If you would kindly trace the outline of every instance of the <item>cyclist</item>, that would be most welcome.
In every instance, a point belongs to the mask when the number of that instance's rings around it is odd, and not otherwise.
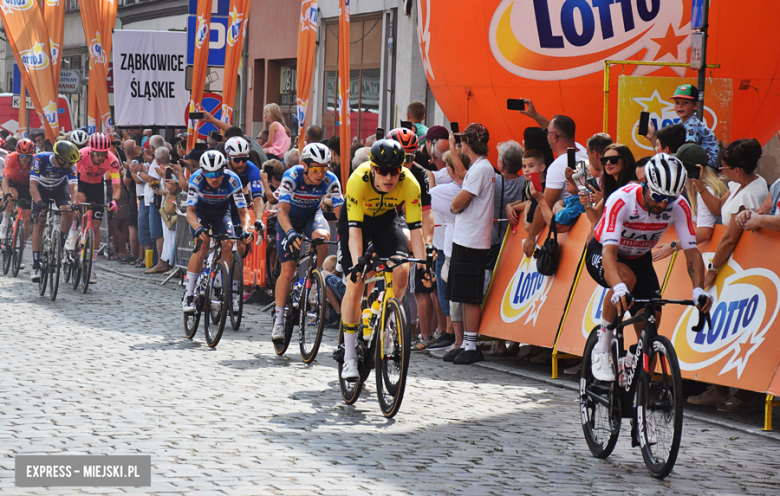
[[[107,135],[98,132],[91,135],[88,141],[88,146],[83,148],[79,152],[80,156],[77,167],[78,175],[78,203],[89,203],[106,204],[105,199],[103,179],[107,172],[112,183],[113,193],[113,200],[108,204],[109,210],[116,212],[121,192],[120,183],[120,170],[119,161],[115,155],[109,151],[112,142]],[[94,285],[97,281],[95,266],[100,245],[100,226],[103,216],[103,207],[97,207],[92,210],[93,214],[94,247],[92,265],[89,283]],[[65,247],[68,252],[74,250],[78,233],[77,223],[74,217]]]
[[[275,294],[276,311],[272,332],[272,340],[277,343],[284,340],[284,310],[289,294],[289,288],[297,266],[297,252],[301,245],[300,230],[311,239],[330,239],[330,227],[321,210],[320,204],[324,196],[330,194],[334,210],[338,214],[344,202],[339,181],[335,174],[328,170],[332,155],[328,147],[320,143],[311,143],[304,148],[300,158],[303,165],[296,165],[285,172],[278,190],[278,201],[276,241],[277,252],[281,265],[281,273],[276,281]],[[317,249],[319,269],[327,255],[327,245],[320,245]]]
[[[195,285],[202,268],[204,260],[208,253],[209,229],[213,235],[234,235],[230,203],[234,200],[240,218],[245,219],[244,230],[248,230],[248,219],[245,200],[243,196],[240,179],[234,172],[225,169],[226,161],[224,155],[215,150],[209,150],[202,155],[199,161],[200,168],[190,177],[187,205],[187,218],[193,240],[197,238],[204,242],[202,249],[192,255],[188,263],[185,298],[182,303],[184,313],[193,313],[197,310],[194,305],[194,295]],[[222,256],[229,266],[232,262],[232,240],[222,241]]]
[[[16,145],[16,151],[6,156],[2,183],[3,199],[24,200],[31,201],[29,182],[33,156],[35,152],[35,144],[30,140],[25,138],[18,141]],[[0,240],[5,240],[9,226],[9,218],[14,206],[13,202],[9,201],[3,213],[3,218],[0,224]],[[25,233],[30,233],[31,206],[27,204],[22,206],[22,218]]]
[[[34,155],[30,177],[30,192],[34,202],[32,210],[34,215],[45,210],[49,199],[54,199],[58,208],[63,209],[60,230],[60,244],[64,246],[68,233],[68,227],[72,220],[72,212],[63,210],[66,205],[71,205],[71,198],[78,198],[78,181],[76,164],[80,157],[78,149],[73,143],[65,140],[56,141],[52,152],[44,152]],[[41,277],[39,259],[45,221],[40,221],[36,224],[32,237],[33,265],[32,282],[39,282]]]
[[[75,129],[77,130],[72,131],[70,135],[70,140],[79,150],[83,148],[87,145],[89,136],[84,130],[80,129]]]
[[[353,381],[359,378],[355,346],[361,309],[360,302],[364,285],[360,279],[365,263],[361,258],[369,243],[373,242],[377,256],[385,258],[397,255],[409,256],[409,244],[403,230],[397,223],[396,207],[405,202],[407,226],[410,232],[412,250],[417,258],[424,259],[426,255],[421,228],[422,224],[421,191],[418,183],[411,174],[404,172],[405,152],[400,143],[387,139],[375,142],[371,147],[370,162],[359,166],[350,176],[346,190],[346,214],[339,216],[338,228],[341,257],[340,262],[345,274],[349,273],[344,297],[342,301],[342,317],[344,333],[345,351],[342,378]],[[408,267],[402,264],[394,272],[394,296],[400,300],[404,296],[408,283]]]
[[[660,152],[646,164],[643,184],[631,183],[615,191],[607,200],[604,212],[587,247],[586,260],[588,272],[595,281],[609,290],[605,295],[597,342],[592,354],[592,372],[595,378],[602,381],[614,381],[615,377],[610,362],[610,346],[613,332],[607,329],[617,315],[629,310],[635,315],[641,310],[640,306],[630,307],[633,298],[647,299],[660,297],[660,287],[653,265],[651,251],[669,226],[673,224],[680,240],[681,248],[685,254],[689,275],[693,284],[693,300],[701,311],[708,312],[714,299],[702,289],[705,271],[702,255],[698,250],[690,205],[685,198],[679,196],[685,186],[687,175],[685,168],[677,158]],[[708,297],[704,306],[697,303],[701,295]],[[636,328],[638,338],[642,328]]]

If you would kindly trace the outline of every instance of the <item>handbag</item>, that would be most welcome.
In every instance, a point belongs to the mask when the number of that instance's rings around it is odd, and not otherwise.
[[[159,209],[162,221],[163,221],[169,230],[175,230],[178,217],[176,211],[176,195],[167,194],[162,205]]]
[[[547,276],[553,276],[556,272],[559,260],[559,247],[557,239],[557,225],[553,217],[547,237],[542,246],[534,251],[534,258],[536,259],[537,271],[541,274]]]

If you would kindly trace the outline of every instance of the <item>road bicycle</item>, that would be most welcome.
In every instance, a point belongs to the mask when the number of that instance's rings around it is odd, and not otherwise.
[[[24,206],[30,206],[32,201],[24,199],[19,199],[15,201],[15,205],[9,218],[9,227],[2,245],[3,257],[2,268],[3,266],[3,275],[7,275],[10,269],[13,277],[17,277],[21,267],[23,254],[26,242],[26,234],[24,231],[23,218],[22,214]],[[4,210],[6,204],[4,201],[2,210]],[[14,201],[9,199],[8,201]]]
[[[45,213],[40,212],[34,216],[33,224],[37,224],[45,214],[45,225],[42,237],[42,244],[39,261],[40,268],[39,295],[44,297],[48,284],[50,300],[55,301],[57,297],[63,256],[63,248],[61,244],[61,235],[60,228],[62,211],[56,207],[55,199],[48,199]]]
[[[93,210],[96,208],[105,208],[107,205],[95,203],[80,203],[76,206],[82,211],[81,220],[81,225],[82,229],[79,233],[75,249],[66,253],[67,258],[64,267],[65,277],[66,283],[70,278],[72,287],[74,290],[78,289],[79,284],[82,284],[82,293],[86,293],[90,284],[89,280],[91,275],[94,250],[94,231],[92,227]]]
[[[267,220],[268,224],[266,230],[266,288],[270,295],[275,289],[276,282],[281,272],[281,263],[276,248],[276,239],[277,219],[274,211],[270,211]]]
[[[279,343],[274,343],[275,352],[279,355],[284,355],[291,341],[294,329],[298,328],[299,347],[303,363],[310,363],[316,359],[322,339],[325,322],[325,305],[326,291],[325,280],[320,269],[316,269],[318,261],[317,247],[324,245],[337,245],[337,241],[327,241],[323,238],[312,239],[302,236],[303,241],[309,244],[305,253],[301,250],[302,254],[297,261],[298,270],[308,262],[308,266],[303,270],[301,279],[293,278],[291,285],[288,302],[284,309],[284,341]]]
[[[644,306],[644,311],[631,318],[614,323],[611,327],[616,328],[609,350],[616,381],[603,382],[594,378],[591,371],[591,354],[598,339],[597,327],[590,334],[584,350],[580,382],[580,405],[582,426],[587,444],[592,454],[598,458],[606,458],[613,452],[619,435],[622,418],[631,418],[632,447],[640,446],[645,464],[653,476],[659,479],[665,478],[673,468],[679,451],[683,420],[682,378],[675,350],[670,340],[657,332],[656,312],[667,304],[693,306],[694,302],[690,300],[638,299],[634,303]],[[623,328],[644,321],[644,326],[634,350],[624,351]],[[711,326],[709,314],[699,313],[699,322],[691,330],[701,332],[706,321]]]
[[[380,407],[385,417],[392,418],[399,411],[404,394],[410,357],[411,328],[400,300],[394,297],[392,270],[405,263],[425,263],[429,269],[432,264],[432,252],[428,255],[427,260],[396,256],[389,258],[374,258],[373,244],[370,244],[362,259],[365,264],[363,274],[365,286],[361,302],[364,317],[362,334],[358,332],[356,348],[360,378],[356,381],[348,381],[342,377],[345,348],[343,326],[339,330],[338,349],[333,354],[338,363],[339,387],[344,401],[350,405],[356,402],[372,369],[376,368],[376,377],[377,395]],[[366,274],[376,271],[375,275],[365,281]],[[367,308],[371,313],[368,317]]]
[[[192,339],[196,333],[202,314],[206,314],[203,319],[203,325],[206,341],[209,347],[216,347],[222,336],[231,304],[231,284],[230,272],[227,264],[222,258],[222,241],[231,240],[238,240],[242,238],[226,235],[210,235],[213,244],[212,253],[204,259],[202,271],[197,280],[194,295],[194,305],[197,310],[193,313],[184,313],[184,323],[185,335],[188,339]],[[198,239],[192,254],[197,253],[201,247],[202,241]],[[211,323],[213,314],[217,316],[215,323]]]
[[[251,242],[247,241],[244,253],[240,254],[234,244],[232,264],[231,262],[230,273],[231,281],[235,284],[232,284],[232,293],[231,304],[229,308],[229,315],[231,323],[231,328],[236,332],[240,327],[243,314],[244,291],[243,278],[243,260],[250,254],[252,249]],[[262,233],[259,235],[253,231],[256,240],[254,245],[260,245],[262,241]]]

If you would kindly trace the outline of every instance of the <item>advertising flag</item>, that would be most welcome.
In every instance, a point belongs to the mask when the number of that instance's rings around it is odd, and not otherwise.
[[[97,112],[95,112],[90,108],[89,113],[100,120],[97,124],[105,132],[113,132],[113,122],[110,111],[107,82],[107,70],[109,53],[104,50],[105,24],[101,17],[101,0],[81,0],[81,7],[80,12],[90,59],[90,89],[94,88]]]
[[[62,60],[61,54],[64,32],[64,4],[65,0],[45,0],[43,10],[46,27],[49,37],[49,43],[53,82],[57,89],[59,86],[59,79]]]
[[[346,185],[350,171],[349,162],[351,143],[350,118],[350,12],[350,0],[340,0],[339,25],[339,56],[338,85],[340,144],[340,155],[342,159],[342,163],[346,165],[341,168],[341,179],[342,185]]]
[[[0,0],[0,16],[22,77],[38,114],[45,115],[43,122],[47,138],[54,142],[59,130],[57,103],[57,88],[52,77],[51,56],[48,42],[49,38],[41,8],[36,8],[34,0]]]
[[[96,95],[96,88],[97,84],[88,84],[88,100],[87,104],[88,116],[88,128],[87,130],[88,134],[92,134],[98,131],[98,119],[99,113]]]
[[[221,119],[225,123],[232,124],[234,111],[233,105],[235,100],[236,86],[245,36],[245,26],[248,21],[249,10],[251,5],[251,0],[231,0],[226,40],[223,93]]]
[[[24,79],[20,80],[20,96],[19,115],[18,120],[19,124],[17,133],[20,137],[24,138],[28,138],[28,125],[27,112],[26,93],[26,89]]]
[[[192,82],[189,107],[189,112],[204,112],[201,103],[205,86],[207,70],[212,3],[212,0],[198,0],[197,9],[197,20],[195,38],[195,47]],[[197,120],[188,119],[188,133],[187,150],[191,150],[194,146],[197,140],[197,135],[196,131],[201,123]]]
[[[302,0],[300,21],[299,26],[297,56],[297,110],[299,131],[298,135],[303,136],[304,123],[308,107],[310,93],[312,85],[314,72],[316,47],[318,0]]]

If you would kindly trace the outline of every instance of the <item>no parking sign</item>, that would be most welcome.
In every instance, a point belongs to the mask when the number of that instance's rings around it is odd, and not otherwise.
[[[204,110],[210,113],[218,120],[221,118],[221,111],[222,99],[220,95],[213,93],[204,93],[202,101],[202,106]],[[219,129],[215,125],[201,120],[198,130],[198,139],[205,141],[209,132]],[[189,119],[189,103],[185,108],[185,121]]]

